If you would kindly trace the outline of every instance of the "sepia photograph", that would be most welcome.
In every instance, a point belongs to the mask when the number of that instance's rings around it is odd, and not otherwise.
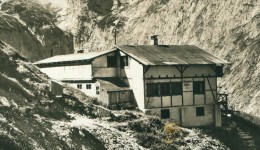
[[[255,0],[94,0],[0,0],[0,150],[260,150],[260,0]]]

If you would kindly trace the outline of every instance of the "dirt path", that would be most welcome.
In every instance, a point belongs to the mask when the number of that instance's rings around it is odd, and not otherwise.
[[[242,118],[235,116],[234,116],[228,121],[228,125],[225,126],[221,128],[202,128],[204,132],[216,138],[222,142],[228,147],[232,150],[260,150],[260,127],[258,127],[247,121]]]
[[[232,120],[233,121],[236,123],[238,133],[237,131],[237,133],[242,140],[243,142],[243,149],[254,150],[260,150],[260,127],[258,127],[243,119],[239,117],[234,116]]]

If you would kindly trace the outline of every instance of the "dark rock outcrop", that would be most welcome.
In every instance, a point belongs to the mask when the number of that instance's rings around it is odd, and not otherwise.
[[[1,4],[0,25],[0,39],[17,49],[20,53],[33,61],[38,60],[49,57],[52,55],[74,53],[73,42],[73,38],[71,34],[63,31],[55,25],[55,16],[52,11],[45,8],[41,5],[35,2],[30,1],[26,0],[10,0]]]

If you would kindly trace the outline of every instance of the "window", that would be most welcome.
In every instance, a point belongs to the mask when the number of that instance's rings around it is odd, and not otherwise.
[[[170,83],[160,83],[160,95],[165,96],[169,96],[170,94]]]
[[[166,83],[148,83],[146,84],[147,88],[147,95],[148,97],[159,96],[164,96],[177,95],[181,95],[182,93],[182,82],[178,82],[168,83],[164,82]]]
[[[82,89],[82,84],[77,84],[77,88],[79,89]]]
[[[161,119],[166,119],[170,118],[170,110],[168,109],[162,109],[161,112]]]
[[[193,93],[196,94],[204,94],[205,88],[205,86],[204,81],[194,81],[193,84]]]
[[[100,94],[99,90],[99,86],[96,86],[96,94],[99,95]]]
[[[147,90],[147,96],[150,97],[155,96],[159,96],[159,87],[158,83],[148,83],[146,84]]]
[[[86,84],[86,89],[91,89],[91,84]]]
[[[129,62],[128,59],[129,61],[128,56],[121,56],[120,59],[120,64],[121,68],[124,68],[125,66],[129,66]]]
[[[204,107],[196,107],[196,116],[204,116],[205,114]]]
[[[117,67],[117,60],[116,56],[107,56],[107,67]]]
[[[172,96],[173,95],[182,95],[182,82],[172,82],[171,87]]]

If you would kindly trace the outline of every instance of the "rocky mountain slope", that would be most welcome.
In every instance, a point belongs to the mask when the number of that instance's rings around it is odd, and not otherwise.
[[[86,148],[91,149],[104,149],[104,145],[87,131],[81,131],[84,132],[80,135],[78,130],[74,130],[74,126],[67,126],[70,134],[66,136],[62,136],[59,129],[55,128],[55,124],[60,121],[69,122],[76,119],[70,116],[71,113],[79,115],[91,116],[91,106],[83,101],[89,98],[85,96],[85,95],[78,91],[70,88],[65,88],[64,90],[67,95],[65,99],[57,99],[53,98],[49,91],[49,85],[47,76],[39,71],[35,66],[30,63],[15,50],[10,46],[0,40],[0,149],[13,149],[11,150],[21,149],[82,149]]]
[[[154,34],[159,34],[159,44],[193,44],[231,62],[231,64],[225,68],[225,75],[219,84],[221,88],[219,92],[225,92],[229,94],[229,105],[240,111],[256,116],[260,117],[260,46],[260,1],[256,0],[232,0],[226,1],[194,0],[192,1],[182,0],[108,0],[104,1],[98,0],[60,0],[67,5],[63,8],[57,20],[60,28],[72,32],[75,37],[75,48],[79,49],[83,48],[87,51],[106,50],[114,45],[114,28],[117,28],[117,44],[149,44],[149,37]],[[74,20],[68,25],[68,20]]]
[[[20,53],[33,61],[38,60],[49,57],[52,55],[62,54],[73,53],[74,49],[73,44],[73,38],[71,34],[63,31],[55,25],[55,13],[50,9],[45,8],[41,5],[33,1],[23,0],[5,0],[1,1],[0,18],[0,39],[13,47],[18,50]]]

